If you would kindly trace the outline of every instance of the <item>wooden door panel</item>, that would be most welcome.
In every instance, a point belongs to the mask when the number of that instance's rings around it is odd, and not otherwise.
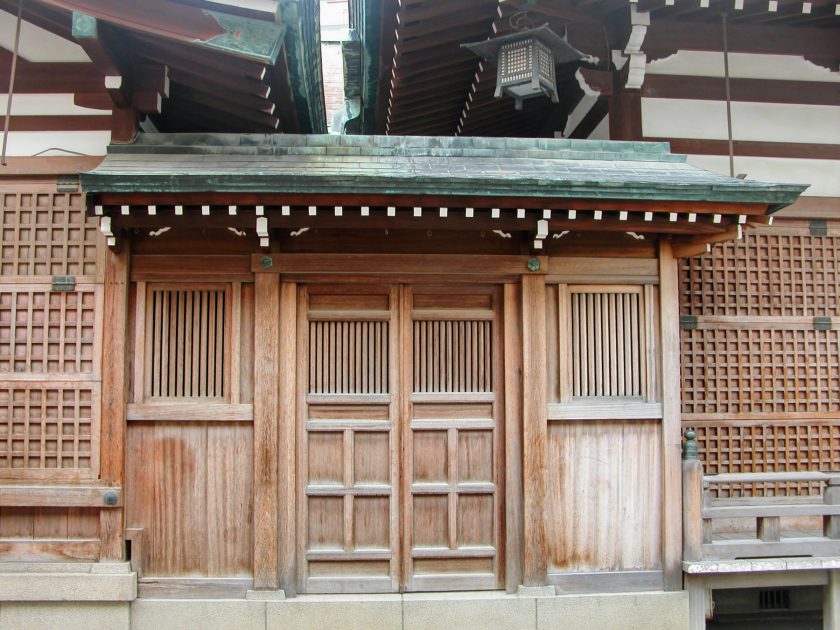
[[[501,371],[496,354],[498,329],[497,321],[498,293],[494,287],[456,287],[438,288],[416,287],[406,292],[410,305],[410,351],[403,356],[404,368],[410,375],[411,392],[406,396],[404,437],[408,452],[408,463],[404,470],[404,517],[410,526],[403,544],[405,590],[439,590],[497,588],[501,586],[501,539],[502,479],[499,380]]]
[[[359,592],[499,588],[501,584],[502,443],[500,386],[501,368],[497,351],[499,291],[494,287],[445,288],[372,286],[314,286],[301,289],[299,346],[305,350],[299,369],[302,402],[299,423],[299,568],[302,592]]]
[[[302,592],[375,592],[396,590],[399,583],[397,541],[398,516],[396,441],[396,375],[394,355],[396,291],[389,287],[314,287],[301,290],[301,318],[299,345],[307,350],[297,370],[304,383],[299,424],[299,549],[299,572]]]

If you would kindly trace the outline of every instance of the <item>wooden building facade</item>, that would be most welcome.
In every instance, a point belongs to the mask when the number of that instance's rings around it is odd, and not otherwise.
[[[454,45],[507,29],[513,8],[494,2],[349,2],[353,35],[345,44],[347,134],[325,135],[318,59],[315,3],[154,0],[174,16],[168,25],[127,1],[115,12],[99,0],[33,0],[23,5],[23,34],[47,43],[40,54],[18,41],[18,107],[9,118],[12,150],[0,186],[0,627],[402,627],[703,627],[715,590],[825,584],[827,628],[835,621],[840,590],[830,559],[840,555],[833,471],[838,467],[837,213],[835,134],[838,47],[833,3],[812,2],[807,15],[782,3],[779,26],[755,6],[732,24],[733,55],[782,55],[801,50],[816,63],[798,95],[827,126],[826,141],[783,146],[780,140],[732,140],[732,167],[744,165],[748,180],[702,170],[721,170],[718,115],[679,125],[673,106],[718,99],[721,77],[706,77],[688,92],[676,75],[695,66],[709,10],[623,2],[546,4],[541,14],[590,57],[600,33],[618,57],[559,70],[562,102],[532,101],[518,114],[509,99],[491,100],[494,71]],[[781,79],[726,78],[731,104],[757,93],[777,106]],[[807,34],[782,52],[747,38],[750,28]],[[700,32],[673,59],[668,23]],[[37,157],[52,128],[55,145],[93,156]],[[42,115],[68,93],[76,111]],[[770,556],[766,567],[742,559]],[[809,182],[818,194],[800,198]]]

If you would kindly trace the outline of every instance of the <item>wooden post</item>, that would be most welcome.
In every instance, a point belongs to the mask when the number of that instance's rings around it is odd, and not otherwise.
[[[278,540],[278,460],[280,456],[278,449],[278,423],[279,351],[280,291],[279,273],[256,273],[255,278],[254,429],[253,461],[254,487],[254,540],[253,575],[255,589],[279,589]]]
[[[828,581],[824,588],[823,609],[823,626],[824,630],[840,630],[840,570],[828,570]]]
[[[523,547],[522,464],[522,345],[521,310],[519,286],[507,283],[504,287],[504,377],[505,397],[505,453],[506,525],[505,529],[506,551],[506,590],[514,593],[522,582],[523,575],[522,558]]]
[[[523,487],[524,587],[541,586],[548,584],[545,512],[547,475],[547,406],[546,351],[547,336],[546,325],[545,281],[544,276],[523,276],[522,283],[523,376],[522,380],[523,396]]]
[[[832,477],[828,482],[823,495],[823,499],[825,504],[835,505],[840,504],[840,477]],[[832,539],[840,539],[840,516],[824,516],[824,537]]]
[[[124,486],[127,388],[127,355],[126,351],[130,254],[130,242],[126,239],[119,252],[109,251],[105,252],[102,357],[102,388],[100,458],[100,480],[104,485]],[[100,561],[121,561],[125,560],[124,527],[124,507],[104,508],[100,511]]]
[[[296,543],[295,535],[296,529],[296,425],[297,421],[296,408],[296,390],[297,356],[296,352],[297,318],[297,287],[295,283],[281,282],[280,303],[279,336],[281,365],[285,366],[280,375],[279,422],[279,448],[277,456],[280,463],[279,478],[279,504],[282,509],[280,516],[280,583],[287,595],[294,595],[296,590],[296,559],[295,555]]]
[[[693,443],[694,449],[692,454],[687,447],[682,464],[683,494],[683,556],[685,560],[692,561],[702,560],[703,526],[702,514],[703,500],[703,468],[696,455],[696,443]],[[694,430],[688,430],[686,434],[687,442],[693,442]]]
[[[706,626],[707,612],[710,606],[709,595],[709,591],[702,575],[686,576],[686,587],[689,597],[689,630],[705,630]]]
[[[680,388],[678,260],[674,258],[671,242],[663,237],[659,245],[660,287],[661,371],[663,415],[662,424],[662,561],[665,590],[680,590],[682,586],[681,556],[682,552],[681,528],[682,504],[680,474],[680,437],[681,431]]]
[[[614,74],[614,83],[612,93],[609,97],[609,112],[608,110],[610,139],[614,140],[635,141],[641,140],[643,136],[641,109],[641,90],[625,90],[624,85],[627,73],[619,71]]]

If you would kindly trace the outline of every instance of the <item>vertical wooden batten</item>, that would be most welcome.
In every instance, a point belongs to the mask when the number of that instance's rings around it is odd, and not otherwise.
[[[505,410],[505,466],[506,512],[505,516],[506,548],[506,591],[515,592],[523,578],[522,555],[523,536],[522,457],[522,372],[521,298],[518,284],[505,284],[504,289],[504,368]]]
[[[127,330],[130,253],[130,243],[127,239],[119,252],[110,252],[105,253],[104,285],[104,321],[102,361],[102,401],[100,479],[104,485],[124,486],[127,388]],[[123,561],[125,556],[124,535],[124,507],[113,507],[100,510],[100,561]]]
[[[289,596],[296,592],[296,526],[295,498],[296,478],[296,422],[297,418],[296,401],[296,367],[298,359],[296,350],[297,328],[297,284],[283,281],[280,291],[279,341],[281,364],[286,367],[279,376],[279,449],[277,453],[281,468],[280,472],[279,503],[282,508],[279,525],[280,529],[280,585]]]
[[[280,585],[278,557],[278,500],[279,496],[278,479],[278,399],[280,379],[279,360],[280,288],[279,273],[256,273],[255,280],[254,424],[254,539],[253,576],[255,589],[277,589]],[[284,394],[288,385],[284,382],[283,388]]]
[[[523,364],[522,384],[523,396],[522,418],[523,424],[523,472],[524,484],[523,503],[524,568],[523,583],[526,587],[547,585],[548,581],[545,514],[547,474],[547,404],[546,349],[547,338],[546,321],[546,291],[544,275],[522,277],[522,342]]]
[[[680,590],[682,586],[681,558],[682,552],[681,519],[682,515],[681,457],[680,448],[681,441],[680,392],[679,294],[678,285],[678,260],[674,257],[671,241],[661,238],[659,247],[661,359],[662,397],[663,414],[661,435],[662,443],[662,556],[665,590]]]

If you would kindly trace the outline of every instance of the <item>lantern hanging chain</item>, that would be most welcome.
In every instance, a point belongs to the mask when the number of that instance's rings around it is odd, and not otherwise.
[[[10,121],[17,62],[19,54],[19,44],[21,28],[23,0],[18,0],[18,6],[16,28],[12,60],[7,97],[7,103],[2,146],[2,151],[0,154],[0,165],[6,166],[6,157],[7,145],[10,128]]]
[[[725,91],[727,122],[727,128],[728,150],[730,177],[734,177],[735,173],[734,164],[734,146],[733,137],[732,108],[730,80],[727,17],[727,13],[721,13],[722,25],[724,67]]]

